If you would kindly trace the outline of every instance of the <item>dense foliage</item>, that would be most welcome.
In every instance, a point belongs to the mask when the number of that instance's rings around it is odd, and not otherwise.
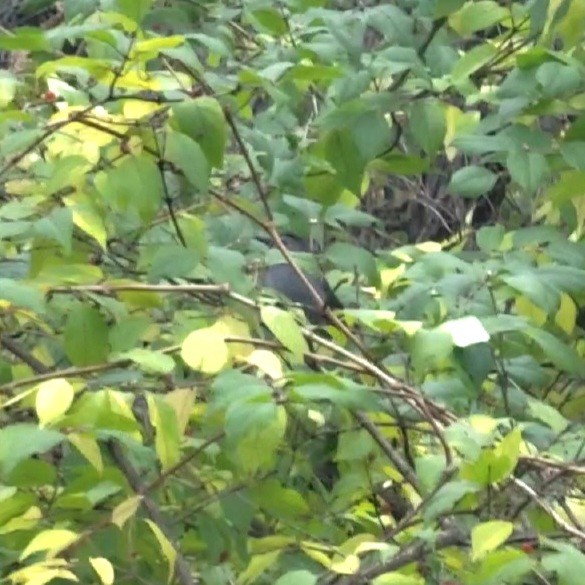
[[[579,0],[397,0],[391,3],[314,0],[62,0],[10,0],[0,10],[0,309],[0,576],[8,583],[224,584],[529,585],[582,585],[585,571],[585,427],[585,348],[581,308],[585,293],[585,4]],[[275,261],[325,275],[345,309],[323,308],[323,324],[315,328],[300,309],[259,289],[258,274]],[[281,236],[289,232],[318,243],[317,255],[288,251]]]

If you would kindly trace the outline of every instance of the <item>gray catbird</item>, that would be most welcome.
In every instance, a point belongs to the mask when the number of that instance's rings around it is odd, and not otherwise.
[[[308,320],[315,325],[323,322],[323,315],[315,300],[305,284],[288,263],[284,262],[268,266],[263,272],[260,278],[260,283],[264,287],[273,289],[294,303],[300,304],[303,308]],[[327,307],[335,309],[343,308],[343,306],[323,275],[304,272],[307,279],[322,299]],[[281,240],[289,251],[310,253],[315,251],[308,242],[291,235],[282,235]],[[270,247],[275,247],[271,239],[259,236],[255,238]]]

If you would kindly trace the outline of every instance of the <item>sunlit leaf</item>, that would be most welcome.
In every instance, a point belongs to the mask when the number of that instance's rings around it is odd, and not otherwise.
[[[445,322],[440,327],[441,330],[447,332],[451,335],[454,345],[458,347],[467,347],[473,344],[482,343],[489,341],[490,336],[478,318],[473,316],[469,316],[459,319]]]
[[[40,532],[31,540],[22,552],[20,556],[21,561],[35,553],[40,552],[46,552],[49,557],[53,556],[70,545],[78,539],[79,535],[72,531],[64,529],[52,529]]]
[[[115,578],[115,574],[113,566],[108,559],[101,557],[94,557],[89,559],[89,561],[100,580],[103,585],[113,585]]]
[[[478,524],[471,529],[472,560],[478,560],[504,543],[512,533],[514,527],[513,523],[509,522],[495,520]]]
[[[156,523],[149,519],[146,519],[146,522],[155,536],[160,546],[163,556],[167,559],[168,565],[168,583],[171,583],[173,579],[175,564],[177,556],[177,552],[171,542],[160,527]]]
[[[194,331],[187,336],[181,347],[181,356],[187,365],[196,370],[209,374],[217,373],[228,363],[229,355],[228,347],[225,341],[225,335],[218,328],[209,327]]]
[[[35,400],[35,407],[37,415],[41,424],[45,425],[59,419],[62,415],[66,413],[73,401],[74,397],[74,390],[70,383],[65,379],[61,378],[48,380],[39,384]]]
[[[112,522],[121,529],[125,525],[127,521],[135,515],[142,501],[142,496],[131,496],[116,506],[112,512]]]

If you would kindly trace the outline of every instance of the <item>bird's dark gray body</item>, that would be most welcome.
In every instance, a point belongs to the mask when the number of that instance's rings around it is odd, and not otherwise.
[[[323,321],[322,313],[313,296],[303,281],[288,263],[277,263],[266,268],[260,278],[260,282],[263,287],[273,289],[294,303],[302,305],[309,322],[316,324]],[[302,272],[323,301],[325,305],[331,308],[342,308],[341,304],[325,278],[322,274],[310,274]],[[313,252],[309,243],[293,236],[287,235],[281,237],[286,248],[292,252]],[[264,238],[257,238],[268,246],[273,247],[272,241]]]

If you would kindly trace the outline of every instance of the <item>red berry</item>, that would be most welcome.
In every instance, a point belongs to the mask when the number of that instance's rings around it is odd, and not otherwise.
[[[55,101],[56,97],[57,97],[55,93],[50,90],[46,90],[42,96],[43,100],[47,102],[51,102]]]

